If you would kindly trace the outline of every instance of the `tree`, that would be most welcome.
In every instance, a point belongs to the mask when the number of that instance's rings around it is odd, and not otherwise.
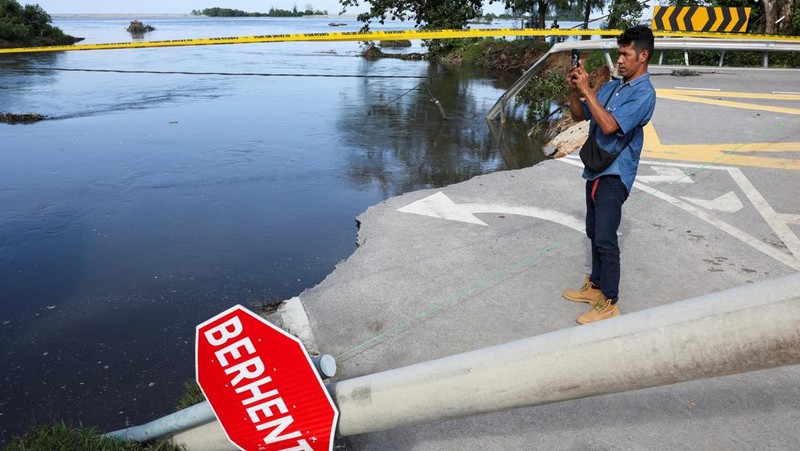
[[[506,9],[516,12],[527,12],[531,14],[531,17],[537,16],[536,28],[546,28],[546,17],[549,9],[558,6],[556,5],[562,6],[566,4],[567,0],[503,0]],[[489,0],[489,3],[494,3],[502,0]]]
[[[414,0],[339,0],[344,9],[348,7],[357,7],[361,3],[371,4],[369,12],[358,14],[358,20],[364,23],[363,31],[369,30],[370,23],[375,22],[383,24],[388,20],[415,21],[415,28],[426,29],[464,29],[467,25],[468,21],[482,16],[482,0],[458,0],[436,1]],[[436,40],[425,43],[432,53],[440,53],[452,48],[452,40]]]
[[[75,42],[74,38],[67,36],[58,28],[51,25],[51,18],[39,5],[27,5],[23,7],[15,0],[0,0],[0,46],[17,45],[40,45],[71,44]]]
[[[763,5],[764,31],[767,34],[781,34],[800,35],[800,20],[796,11],[800,8],[800,0],[764,0],[760,3]]]
[[[636,25],[640,22],[646,3],[642,3],[638,0],[613,0],[609,10],[608,29],[624,29]]]
[[[590,19],[591,12],[594,10],[601,10],[605,8],[606,4],[605,0],[579,0],[578,4],[582,7],[584,13],[583,22],[583,29],[588,29],[588,26]]]
[[[343,7],[356,7],[363,3],[371,4],[369,12],[358,14],[358,20],[365,23],[365,29],[372,21],[384,24],[386,20],[415,21],[415,26],[424,29],[459,29],[464,28],[469,20],[481,17],[483,0],[459,0],[437,1],[411,0],[339,0]]]

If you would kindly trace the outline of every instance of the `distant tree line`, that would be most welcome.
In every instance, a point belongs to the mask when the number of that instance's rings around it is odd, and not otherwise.
[[[73,44],[76,39],[63,33],[60,29],[51,25],[52,18],[38,5],[28,5],[22,6],[15,0],[0,0],[0,47],[33,46]]]
[[[278,9],[273,7],[267,13],[255,12],[248,12],[236,9],[214,7],[201,10],[193,10],[191,15],[203,15],[211,17],[299,17],[313,15],[327,15],[328,11],[315,10],[309,5],[306,10],[298,10],[296,6],[291,10]]]

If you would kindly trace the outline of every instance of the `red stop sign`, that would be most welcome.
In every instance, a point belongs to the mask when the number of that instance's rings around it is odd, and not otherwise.
[[[230,441],[244,450],[331,450],[338,412],[301,342],[297,339],[241,306],[237,305],[197,326],[196,339],[196,373],[197,381]]]

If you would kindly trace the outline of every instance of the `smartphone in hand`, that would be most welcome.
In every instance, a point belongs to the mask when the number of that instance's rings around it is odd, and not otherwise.
[[[580,54],[579,50],[575,49],[571,49],[571,67],[573,68],[578,67],[579,63]]]

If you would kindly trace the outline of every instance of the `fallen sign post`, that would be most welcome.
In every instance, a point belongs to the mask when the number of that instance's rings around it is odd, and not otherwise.
[[[196,327],[196,373],[197,381],[229,440],[243,450],[279,450],[312,451],[332,449],[338,413],[330,396],[300,340],[278,328],[238,304]]]

